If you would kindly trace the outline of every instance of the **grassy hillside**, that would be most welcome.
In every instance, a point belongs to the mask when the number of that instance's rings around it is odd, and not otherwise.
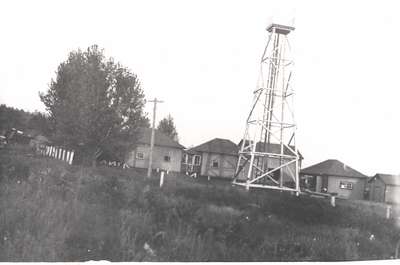
[[[399,235],[399,230],[392,220],[385,220],[372,211],[364,210],[351,204],[341,203],[335,208],[330,207],[328,201],[306,197],[296,197],[286,193],[261,190],[247,192],[240,188],[194,180],[184,176],[168,176],[162,189],[158,188],[158,179],[147,180],[141,171],[106,168],[94,169],[67,165],[63,162],[34,156],[19,150],[0,150],[0,261],[79,261],[104,259],[114,261],[287,261],[317,260],[321,261],[344,260],[389,259],[394,255],[394,248]]]

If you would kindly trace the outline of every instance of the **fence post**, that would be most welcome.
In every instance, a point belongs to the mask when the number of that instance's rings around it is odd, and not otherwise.
[[[71,153],[69,163],[71,166],[73,159],[74,155],[74,151],[71,151]]]
[[[160,182],[160,189],[163,185],[164,179],[164,171],[161,171]]]
[[[332,207],[335,207],[335,196],[331,196],[330,198],[330,202]]]
[[[391,213],[391,205],[387,205],[386,210],[386,219],[390,219]]]

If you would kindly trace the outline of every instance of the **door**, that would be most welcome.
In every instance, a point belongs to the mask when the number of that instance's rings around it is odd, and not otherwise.
[[[379,202],[383,202],[384,201],[383,190],[381,186],[375,186],[373,192],[373,201]]]
[[[328,192],[328,177],[326,176],[322,176],[321,192],[325,193]]]

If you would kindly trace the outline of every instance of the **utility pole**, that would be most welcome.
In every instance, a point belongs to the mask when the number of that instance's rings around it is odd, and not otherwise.
[[[152,124],[151,141],[150,145],[149,162],[147,174],[148,179],[149,178],[151,177],[152,167],[153,153],[154,143],[155,131],[155,127],[156,113],[157,103],[162,103],[164,102],[156,99],[158,98],[154,98],[154,100],[150,100],[147,102],[152,102],[154,103],[153,110],[153,119]]]

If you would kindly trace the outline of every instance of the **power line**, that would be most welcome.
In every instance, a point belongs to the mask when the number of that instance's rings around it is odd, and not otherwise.
[[[163,103],[164,101],[159,100],[156,98],[153,99],[155,100],[151,100],[147,101],[150,102],[154,103],[153,108],[153,119],[152,124],[151,139],[150,146],[149,161],[147,175],[148,179],[149,177],[150,179],[152,170],[153,152],[154,145],[155,129],[155,125],[156,115],[157,103]]]

